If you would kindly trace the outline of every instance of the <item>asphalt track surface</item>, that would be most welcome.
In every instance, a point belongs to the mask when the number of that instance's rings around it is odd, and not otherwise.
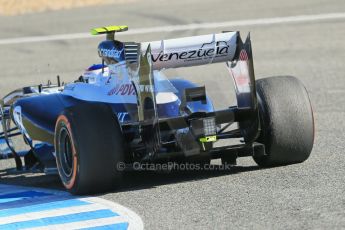
[[[140,215],[147,229],[330,229],[345,229],[345,146],[344,142],[345,116],[345,21],[342,17],[325,20],[316,20],[287,23],[246,25],[235,25],[230,28],[208,28],[162,32],[154,32],[137,35],[118,35],[119,39],[139,41],[146,41],[211,33],[223,30],[241,30],[243,36],[250,30],[253,43],[255,69],[257,78],[278,75],[293,75],[298,77],[308,89],[314,110],[316,125],[315,144],[310,158],[305,163],[276,168],[264,169],[257,167],[251,158],[243,158],[238,161],[238,166],[224,172],[213,171],[203,172],[179,172],[171,174],[137,173],[128,176],[122,187],[99,197],[116,202],[130,208]],[[224,0],[206,1],[155,1],[149,1],[71,10],[12,17],[0,17],[0,40],[16,38],[62,34],[84,33],[93,27],[114,24],[127,24],[130,28],[138,28],[245,20],[250,19],[262,19],[303,15],[315,15],[345,12],[345,1],[326,0],[256,1],[228,1]],[[66,82],[76,79],[88,65],[99,62],[96,47],[101,38],[46,41],[35,43],[6,44],[0,46],[0,97],[16,88],[53,79],[58,73]],[[208,92],[214,100],[216,108],[222,108],[235,103],[232,84],[223,64],[193,68],[178,69],[167,71],[168,76],[184,76],[200,84],[205,84]],[[11,160],[0,162],[1,183],[24,185],[62,190],[59,179],[55,176],[8,174],[8,169],[14,166]]]

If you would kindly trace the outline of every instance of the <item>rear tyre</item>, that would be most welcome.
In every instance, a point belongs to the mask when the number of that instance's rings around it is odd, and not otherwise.
[[[262,79],[256,81],[256,86],[261,124],[261,132],[258,141],[265,145],[267,155],[254,157],[254,159],[259,166],[267,167],[280,165],[284,165],[303,162],[308,158],[312,150],[314,138],[314,124],[313,113],[309,98],[306,90],[302,83],[297,78],[290,76],[283,76],[281,77],[273,77]]]
[[[107,191],[112,188],[114,184],[119,183],[123,172],[117,170],[117,164],[124,161],[124,140],[118,120],[109,106],[102,104],[83,104],[74,107],[68,108],[59,116],[56,124],[55,135],[55,141],[56,159],[58,171],[63,184],[67,190],[73,194],[87,194]]]

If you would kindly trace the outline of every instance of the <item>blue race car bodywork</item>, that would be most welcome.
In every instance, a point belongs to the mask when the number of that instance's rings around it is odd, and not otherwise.
[[[252,156],[259,165],[275,165],[302,162],[309,156],[312,146],[313,122],[310,103],[304,88],[298,89],[293,84],[302,85],[293,79],[280,78],[282,82],[287,81],[293,94],[304,96],[304,103],[292,101],[289,106],[296,106],[286,111],[303,110],[307,111],[295,116],[304,121],[307,128],[301,130],[308,139],[299,151],[295,151],[291,156],[286,144],[277,144],[271,132],[275,117],[270,115],[270,106],[279,106],[279,97],[275,95],[269,97],[263,93],[265,85],[276,84],[274,80],[269,79],[260,84],[260,90],[256,91],[250,36],[243,43],[238,31],[142,43],[130,42],[121,42],[114,39],[115,33],[127,30],[125,25],[93,29],[92,34],[106,34],[106,40],[99,44],[98,52],[103,64],[94,65],[87,69],[85,73],[74,82],[63,85],[58,77],[56,85],[52,84],[25,87],[12,92],[1,100],[0,118],[2,129],[0,133],[0,158],[15,157],[18,170],[39,170],[47,172],[57,171],[66,189],[76,194],[93,192],[108,188],[120,174],[120,170],[114,166],[124,162],[129,167],[135,163],[159,162],[164,161],[209,163],[211,159],[220,158],[226,163],[235,164],[237,157]],[[163,69],[210,64],[224,61],[234,83],[237,105],[221,110],[215,110],[204,86],[199,86],[185,79],[167,79],[162,72]],[[21,135],[29,148],[29,151],[17,151],[12,138]],[[240,138],[241,142],[237,144],[214,145],[218,140]],[[279,150],[276,157],[270,149]],[[271,97],[278,101],[270,105]],[[237,128],[228,128],[237,122]],[[289,112],[284,112],[278,117],[283,117]],[[280,124],[287,121],[278,119]],[[21,157],[25,157],[23,167]],[[269,148],[269,156],[265,153]],[[286,128],[280,131],[285,132]]]
[[[21,117],[21,124],[30,141],[34,140],[45,143],[44,147],[46,150],[44,154],[45,162],[49,161],[51,166],[51,162],[55,162],[55,157],[53,156],[54,148],[53,149],[54,141],[55,126],[58,117],[66,108],[88,103],[95,103],[89,101],[83,100],[66,95],[62,92],[53,92],[51,93],[33,95],[19,99],[13,104],[13,108],[20,108],[20,114],[18,113],[18,109],[15,110],[16,116]],[[177,98],[173,102],[158,104],[157,108],[158,116],[162,118],[175,117],[181,115],[179,107],[181,103],[182,94],[184,89],[196,87],[194,83],[184,79],[173,79],[169,81],[175,89]],[[117,103],[114,100],[114,103],[107,103],[112,109],[114,113],[122,124],[131,123],[137,119],[137,105],[129,103]],[[189,103],[189,108],[192,112],[197,111],[213,112],[214,110],[211,100],[207,97],[207,103],[195,102]],[[42,144],[40,142],[35,149],[42,148]],[[47,146],[51,146],[50,151],[47,151]],[[79,85],[83,83],[75,83]]]

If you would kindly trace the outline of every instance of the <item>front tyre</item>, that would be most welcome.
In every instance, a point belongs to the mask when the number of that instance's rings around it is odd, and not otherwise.
[[[114,184],[119,183],[122,175],[121,171],[117,170],[116,165],[120,162],[124,162],[124,141],[119,123],[115,115],[109,106],[102,104],[82,104],[77,106],[68,108],[58,117],[55,130],[55,146],[57,167],[62,182],[65,188],[73,194],[87,194],[107,191],[112,188]]]
[[[267,167],[280,165],[284,165],[303,162],[308,158],[312,150],[314,138],[314,124],[313,113],[309,98],[306,90],[302,83],[297,78],[290,76],[283,76],[281,77],[273,77],[261,79],[256,81],[256,87],[261,125],[261,132],[257,141],[265,145],[267,155],[254,157],[254,159],[259,166]]]

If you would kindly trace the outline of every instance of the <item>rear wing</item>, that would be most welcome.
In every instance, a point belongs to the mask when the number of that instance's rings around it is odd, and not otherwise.
[[[187,37],[157,41],[153,41],[141,43],[141,52],[145,53],[149,44],[151,48],[152,66],[153,70],[159,70],[169,68],[175,68],[209,64],[214,63],[230,61],[234,59],[236,53],[239,36],[239,32],[224,32],[226,33],[211,34],[207,35]]]

